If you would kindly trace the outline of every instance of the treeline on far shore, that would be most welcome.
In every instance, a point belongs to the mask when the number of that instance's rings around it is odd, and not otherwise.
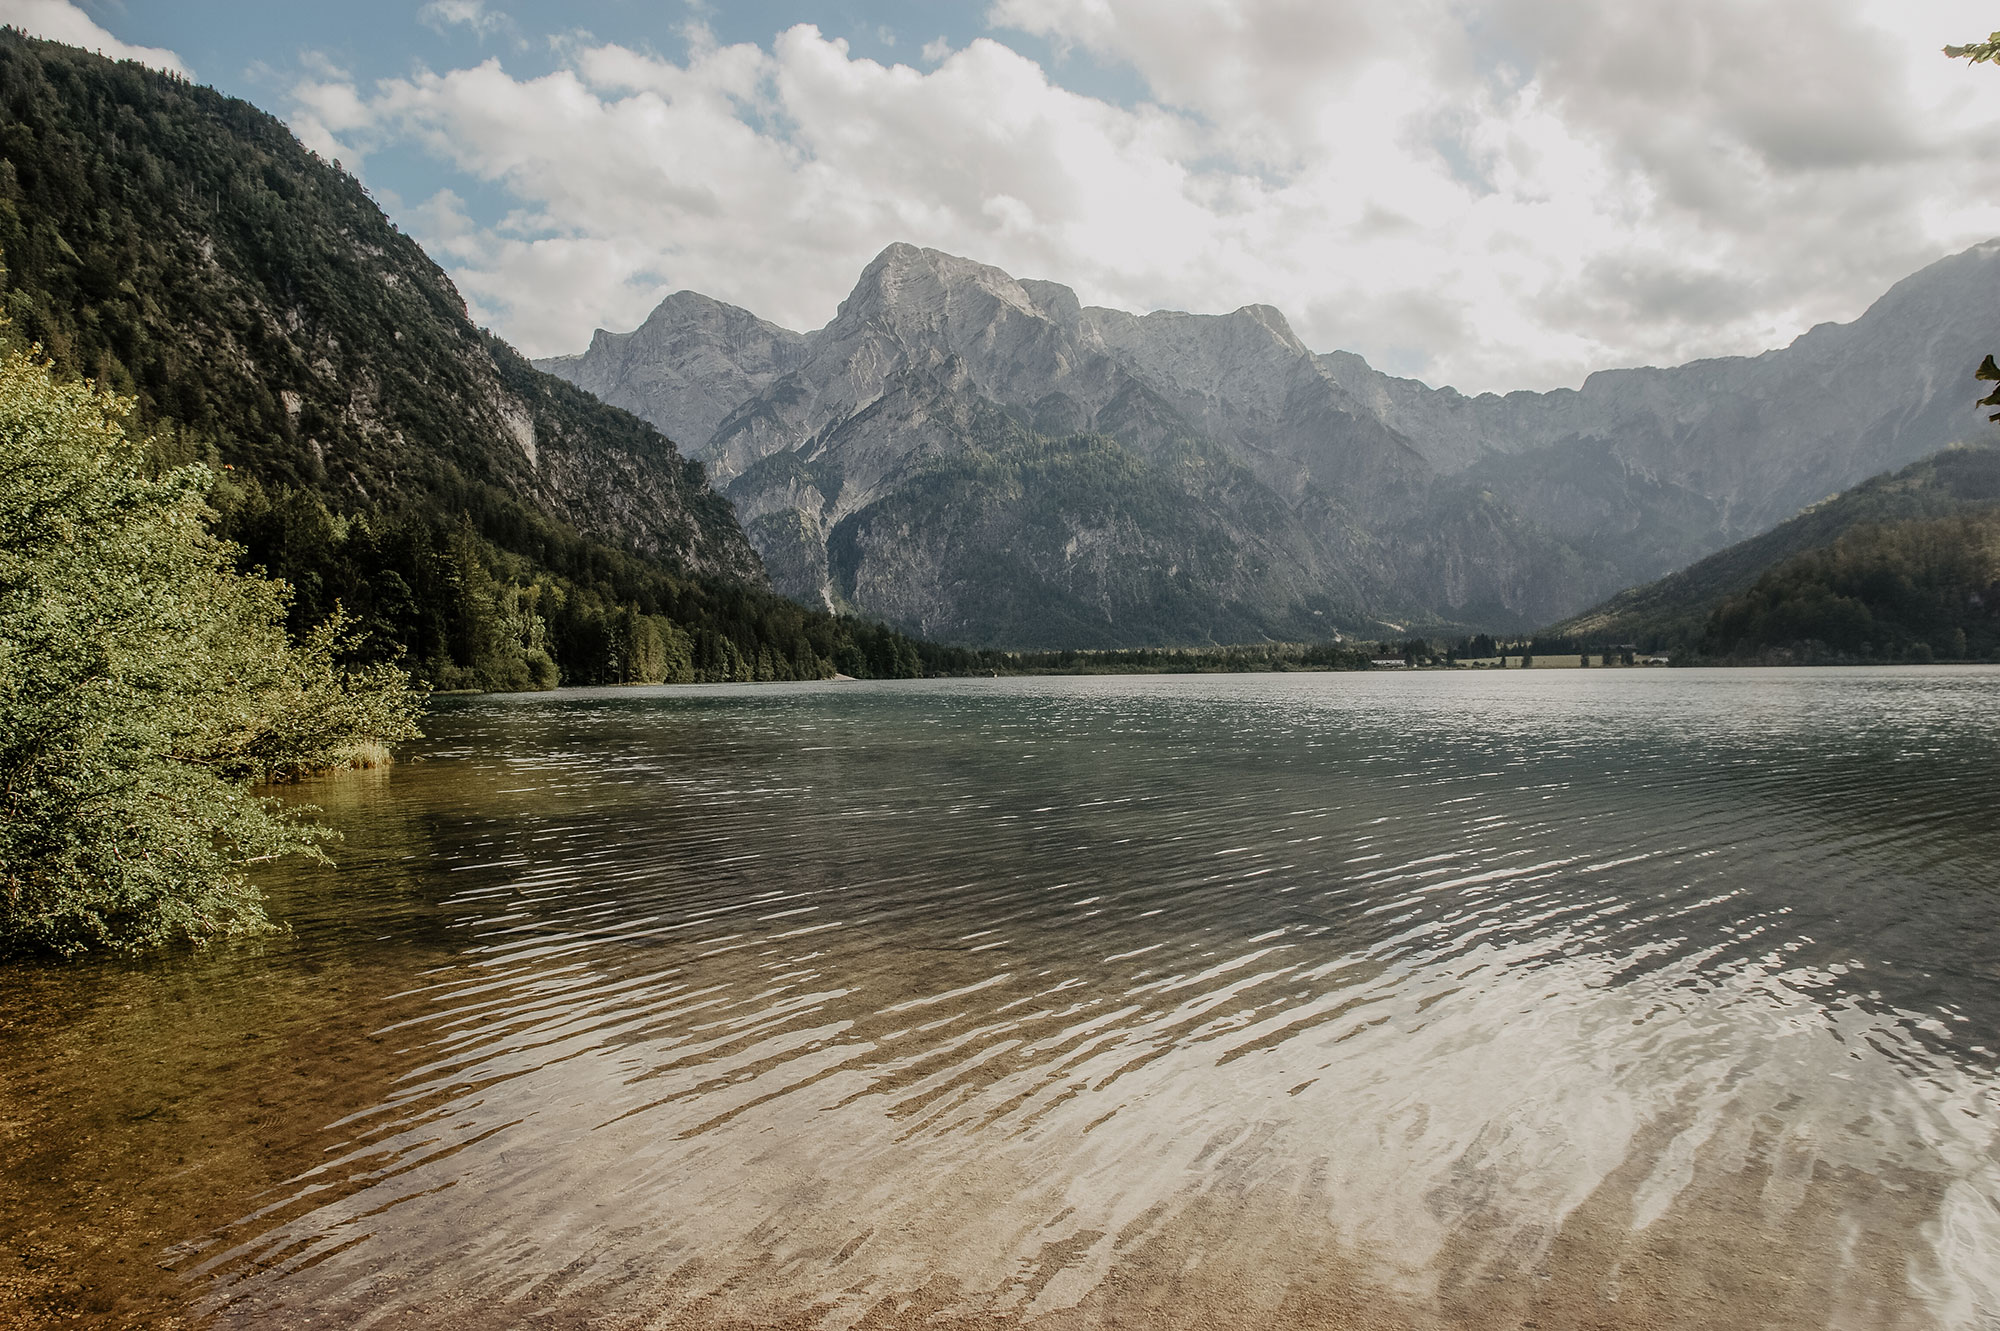
[[[1336,640],[1305,643],[1270,643],[1162,648],[1015,651],[958,648],[918,642],[917,651],[927,676],[1241,673],[1358,671],[1385,668],[1450,668],[1503,663],[1514,667],[1587,652],[1610,663],[1635,664],[1635,653],[1618,646],[1608,647],[1549,636],[1502,639],[1481,633],[1452,639],[1409,638],[1377,641]]]
[[[1314,643],[1272,643],[1196,647],[1014,651],[955,647],[929,643],[916,644],[926,674],[942,676],[1172,673],[1239,673],[1281,671],[1329,671],[1369,669],[1377,650],[1371,645],[1331,641]]]
[[[801,606],[757,587],[673,574],[651,560],[584,537],[489,486],[466,484],[451,493],[354,512],[335,512],[315,490],[267,485],[216,464],[220,478],[211,497],[217,533],[240,548],[242,564],[282,579],[293,589],[288,626],[300,637],[340,608],[359,631],[363,659],[394,660],[428,688],[497,691],[545,689],[561,684],[693,683],[1041,674],[1196,673],[1366,670],[1391,662],[1411,667],[1530,663],[1568,656],[1620,666],[1663,654],[1675,665],[1916,663],[2000,659],[2000,509],[1854,530],[1830,546],[1781,561],[1738,596],[1724,598],[1688,631],[1636,633],[1625,640],[1561,632],[1122,649],[1000,650],[928,642],[879,623]]]

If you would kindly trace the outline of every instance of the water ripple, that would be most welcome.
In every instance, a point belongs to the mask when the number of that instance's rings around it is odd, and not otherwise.
[[[433,753],[396,773],[397,798],[431,812],[426,907],[453,941],[441,964],[380,1005],[394,1081],[377,1103],[327,1126],[326,1160],[276,1189],[188,1268],[224,1322],[475,1325],[507,1308],[585,1309],[608,1325],[888,1323],[976,1317],[1159,1321],[1166,1291],[1213,1324],[1327,1318],[1581,1325],[1609,1314],[1702,1323],[1687,1285],[1734,1290],[1709,1325],[1990,1326],[2000,1304],[1993,1026],[2000,1007],[1988,927],[2000,879],[1994,671],[1944,671],[1096,681],[604,694],[462,705],[439,720]]]

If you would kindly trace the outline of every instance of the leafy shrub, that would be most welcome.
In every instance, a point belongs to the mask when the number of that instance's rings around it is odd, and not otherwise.
[[[340,664],[352,634],[338,613],[294,641],[284,628],[288,587],[235,569],[236,550],[208,532],[209,468],[193,464],[154,472],[121,426],[130,403],[53,377],[47,365],[18,351],[0,360],[0,953],[40,949],[69,954],[100,946],[129,949],[176,940],[199,941],[256,930],[266,922],[246,867],[290,852],[319,857],[328,832],[288,814],[250,785],[336,765],[359,747],[412,737],[420,703],[402,673],[387,662],[357,669]]]

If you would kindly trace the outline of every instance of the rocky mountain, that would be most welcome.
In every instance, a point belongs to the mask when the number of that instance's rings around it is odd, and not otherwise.
[[[802,362],[807,339],[736,308],[685,290],[664,300],[638,329],[620,336],[599,330],[586,353],[539,362],[540,367],[558,374],[610,404],[645,416],[674,440],[707,440],[730,412]]]
[[[1382,374],[1351,353],[1316,354],[1266,305],[1215,316],[1085,308],[1069,289],[930,250],[895,244],[873,261],[826,328],[798,335],[691,292],[672,296],[633,334],[598,333],[587,351],[539,364],[658,424],[710,467],[781,590],[949,637],[1010,646],[1112,645],[1424,624],[1516,629],[1547,622],[1764,529],[1822,496],[1979,431],[1969,370],[2000,335],[2000,242],[1948,258],[1899,284],[1854,324],[1820,326],[1781,350],[1678,367],[1599,372],[1578,390],[1469,396]]]

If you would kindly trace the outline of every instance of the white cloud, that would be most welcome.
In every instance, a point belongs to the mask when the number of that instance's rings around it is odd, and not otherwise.
[[[349,170],[361,171],[361,154],[343,140],[342,136],[369,129],[375,118],[348,75],[320,57],[314,56],[319,78],[293,87],[294,106],[289,124],[303,144],[329,159],[340,159]]]
[[[1156,100],[1128,108],[1064,90],[1033,62],[992,40],[924,49],[929,70],[862,59],[805,25],[760,46],[720,46],[698,31],[683,63],[617,46],[577,46],[557,74],[518,80],[497,63],[388,81],[367,90],[324,76],[299,89],[295,123],[316,147],[412,142],[519,200],[504,225],[481,229],[443,196],[409,221],[444,253],[482,316],[534,354],[580,349],[594,326],[631,327],[665,291],[690,286],[800,329],[824,323],[866,259],[895,239],[930,245],[1075,286],[1087,301],[1219,311],[1257,300],[1286,310],[1310,345],[1356,349],[1391,368],[1470,389],[1571,384],[1596,367],[1763,349],[1822,319],[1851,317],[1892,281],[1939,254],[2000,233],[2000,72],[1947,63],[1936,48],[1984,32],[1970,0],[1705,0],[1647,12],[1585,0],[1405,0],[997,0],[993,21],[1138,71]]]
[[[119,40],[68,0],[0,0],[0,25],[11,26],[33,35],[96,51],[112,58],[134,60],[155,68],[188,77],[192,74],[177,55],[170,50],[132,45]]]
[[[465,27],[482,37],[504,30],[511,31],[514,27],[513,20],[505,13],[488,10],[483,0],[429,0],[418,10],[417,19],[441,33],[452,27]]]

